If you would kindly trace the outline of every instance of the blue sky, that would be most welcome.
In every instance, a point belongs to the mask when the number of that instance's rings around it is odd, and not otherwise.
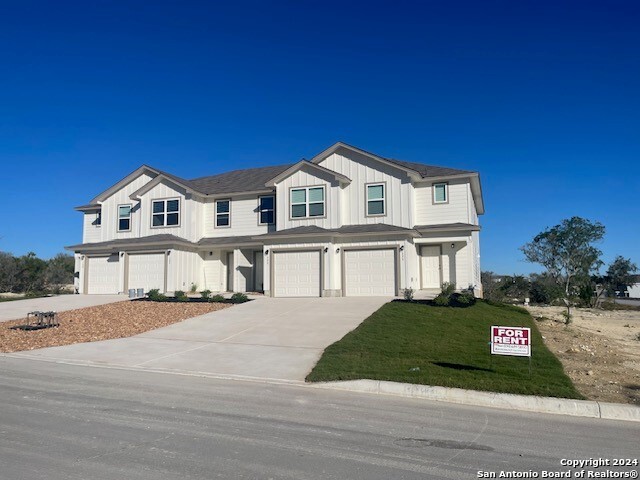
[[[0,199],[3,206],[0,249],[20,255],[32,250],[44,259],[81,240],[81,214],[72,210],[144,163],[189,178],[245,167],[286,163],[310,157],[339,140],[388,157],[480,171],[487,212],[482,218],[482,269],[508,274],[537,270],[525,262],[518,248],[542,230],[576,214],[605,224],[608,233],[600,246],[608,263],[618,253],[640,264],[640,8],[638,2],[402,2],[332,2],[328,1],[256,2],[23,2],[3,3],[0,19]]]

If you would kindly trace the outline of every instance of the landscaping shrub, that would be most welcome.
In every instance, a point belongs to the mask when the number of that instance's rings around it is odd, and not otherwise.
[[[218,302],[222,303],[226,301],[225,297],[223,295],[217,294],[211,297],[210,297],[209,301],[214,302]]]
[[[190,293],[196,293],[197,291],[197,284],[193,283],[192,283],[190,287]]]
[[[209,300],[210,294],[211,296],[211,291],[209,290],[204,290],[202,291],[201,292],[201,298],[204,300]]]
[[[157,302],[162,302],[167,300],[166,296],[160,293],[159,289],[152,289],[148,292],[147,296],[149,300]]]
[[[412,288],[405,288],[403,292],[404,300],[407,301],[411,302],[414,300],[414,296],[415,290]]]
[[[232,295],[231,299],[232,303],[243,303],[248,301],[249,300],[246,294],[239,292],[237,292]]]
[[[190,300],[189,299],[184,291],[176,290],[174,294],[176,300],[183,302],[187,302]]]
[[[444,294],[443,292],[435,297],[433,301],[435,305],[440,306],[449,306],[450,297],[449,296]]]
[[[441,294],[442,294],[448,297],[455,292],[455,283],[445,282],[441,284]]]
[[[476,299],[472,292],[464,291],[464,292],[452,294],[449,299],[449,306],[466,307],[471,306],[476,303]]]

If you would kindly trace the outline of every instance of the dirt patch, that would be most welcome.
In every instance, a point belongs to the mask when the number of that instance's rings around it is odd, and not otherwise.
[[[565,371],[579,391],[587,398],[599,401],[640,405],[640,319],[640,310],[625,310],[607,311],[592,309],[576,309],[572,325],[566,326],[562,314],[564,307],[527,307],[536,322],[547,346],[561,360]]]
[[[145,301],[124,301],[110,304],[62,312],[57,315],[60,326],[34,331],[11,330],[10,327],[26,324],[24,319],[0,323],[0,352],[12,352],[88,342],[128,337],[178,322],[193,317],[230,307],[232,305],[219,303],[161,303]]]

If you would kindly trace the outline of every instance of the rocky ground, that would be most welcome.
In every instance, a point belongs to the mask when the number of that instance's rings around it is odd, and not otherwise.
[[[110,304],[57,313],[60,326],[32,331],[12,330],[11,327],[25,324],[25,319],[0,323],[0,352],[11,352],[63,345],[128,337],[221,309],[230,307],[232,305],[219,303],[176,303],[141,301],[125,301]]]
[[[575,309],[573,321],[569,326],[565,325],[562,313],[565,309],[561,307],[533,307],[528,307],[547,345],[563,364],[565,371],[580,392],[589,399],[606,402],[624,403],[640,405],[640,310],[624,310],[606,311],[598,309]]]

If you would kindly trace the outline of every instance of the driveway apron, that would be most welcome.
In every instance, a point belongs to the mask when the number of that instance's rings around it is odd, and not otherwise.
[[[311,298],[274,298],[258,297],[252,301],[128,338],[64,346],[10,354],[15,357],[27,357],[89,365],[103,365],[154,370],[168,370],[185,373],[281,380],[296,382],[302,381],[318,360],[326,347],[343,337],[390,299],[379,297]]]

